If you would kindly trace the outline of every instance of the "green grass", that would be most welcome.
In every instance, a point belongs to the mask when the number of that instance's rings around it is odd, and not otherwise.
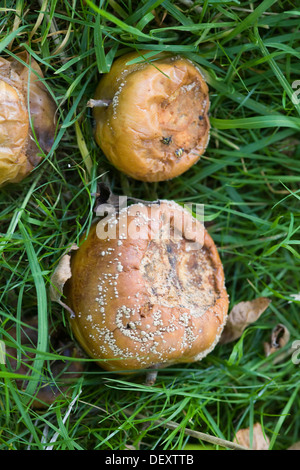
[[[186,445],[198,444],[197,431],[232,442],[237,431],[259,422],[270,441],[270,449],[283,450],[300,440],[300,368],[287,353],[281,361],[273,361],[278,355],[265,357],[264,342],[269,342],[272,329],[280,322],[287,327],[291,335],[285,353],[299,337],[299,302],[292,296],[300,292],[300,136],[300,103],[293,102],[293,82],[300,77],[300,12],[296,0],[254,2],[210,0],[197,1],[194,9],[177,0],[111,1],[50,0],[42,2],[0,0],[0,51],[3,56],[13,55],[25,48],[37,59],[45,73],[45,83],[58,105],[59,126],[53,149],[40,166],[23,182],[0,189],[0,339],[7,345],[12,344],[11,327],[16,326],[17,342],[29,316],[38,315],[38,348],[24,350],[35,354],[28,382],[19,390],[15,383],[19,373],[10,366],[0,365],[0,449],[144,449],[184,449]],[[201,362],[162,369],[154,386],[144,386],[144,375],[118,376],[104,371],[89,361],[84,361],[84,374],[63,395],[43,411],[30,407],[41,373],[50,382],[49,364],[60,355],[49,344],[48,327],[61,324],[69,336],[67,315],[59,305],[50,302],[48,294],[51,274],[62,254],[91,224],[97,186],[104,176],[108,179],[114,192],[148,200],[159,198],[205,204],[206,225],[219,248],[224,267],[231,305],[260,296],[269,297],[272,301],[268,309],[240,340],[226,345],[220,345]],[[128,179],[109,164],[93,140],[93,117],[86,104],[93,94],[101,74],[107,72],[115,58],[131,50],[168,51],[181,54],[197,63],[202,69],[210,88],[212,129],[209,146],[201,161],[182,176],[165,183],[148,184]],[[21,361],[21,345],[16,356]]]

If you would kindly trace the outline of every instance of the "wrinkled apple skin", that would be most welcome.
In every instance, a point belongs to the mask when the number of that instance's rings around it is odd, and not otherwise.
[[[95,139],[108,159],[115,167],[129,176],[138,180],[151,182],[167,180],[182,174],[198,161],[208,145],[210,124],[208,116],[209,104],[208,88],[198,68],[190,61],[178,56],[170,56],[162,55],[151,64],[145,62],[128,65],[131,60],[139,56],[135,53],[130,53],[117,59],[113,64],[109,73],[102,77],[95,93],[95,99],[111,103],[107,106],[95,106],[94,115],[96,123],[95,132]]]
[[[27,176],[40,162],[42,152],[48,153],[53,145],[56,127],[56,105],[42,81],[43,75],[39,66],[35,60],[30,58],[29,53],[25,52],[18,55],[21,60],[0,58],[0,186],[9,183],[17,183]],[[29,65],[29,68],[21,62]],[[35,138],[38,140],[37,146]]]
[[[6,181],[16,181],[24,174],[30,171],[30,165],[23,150],[26,145],[29,127],[29,118],[24,98],[18,90],[4,81],[0,79],[0,167],[0,185]]]

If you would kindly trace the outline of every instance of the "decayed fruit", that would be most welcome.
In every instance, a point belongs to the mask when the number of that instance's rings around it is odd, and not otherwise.
[[[152,63],[145,62],[129,65],[127,63],[139,56],[135,53],[131,53],[117,59],[112,66],[110,72],[101,79],[96,91],[94,103],[95,131],[95,139],[110,162],[122,172],[138,180],[151,182],[167,180],[182,174],[198,161],[208,145],[210,124],[208,116],[209,104],[209,91],[200,71],[192,62],[181,57],[162,54]]]
[[[19,182],[28,175],[31,171],[42,160],[40,147],[44,153],[48,153],[53,143],[56,129],[56,121],[55,117],[56,109],[55,103],[41,80],[43,76],[41,69],[35,60],[31,58],[26,51],[17,55],[21,61],[13,58],[5,59],[0,57],[0,186],[8,182],[13,183]],[[35,137],[40,145],[36,144]],[[24,65],[23,62],[29,66]]]
[[[165,366],[176,363],[198,361],[214,348],[219,339],[227,317],[228,297],[224,283],[224,272],[216,246],[202,224],[185,209],[171,201],[161,201],[160,204],[134,204],[100,220],[92,226],[87,237],[77,249],[64,256],[61,261],[61,276],[54,275],[58,285],[63,290],[70,313],[70,324],[76,338],[83,348],[104,369],[118,371],[138,370],[155,366]]]

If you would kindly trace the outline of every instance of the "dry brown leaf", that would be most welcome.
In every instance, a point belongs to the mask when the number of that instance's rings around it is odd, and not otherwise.
[[[290,334],[287,328],[283,324],[279,324],[274,327],[272,331],[270,343],[264,343],[265,355],[268,356],[273,353],[284,347],[288,342],[290,338]]]
[[[75,243],[70,249],[69,252],[63,255],[58,264],[51,277],[51,284],[49,290],[51,300],[60,304],[65,308],[70,311],[71,315],[74,313],[61,301],[61,297],[63,293],[63,289],[65,284],[72,276],[70,263],[71,259],[71,255],[69,253],[74,250],[79,249]]]
[[[270,304],[271,300],[267,298],[263,297],[259,297],[250,301],[243,301],[235,305],[231,311],[221,337],[220,343],[225,344],[233,341],[239,338],[242,334],[246,327],[253,323],[257,320]]]
[[[286,450],[300,450],[300,441],[299,441],[295,443]]]
[[[65,254],[60,260],[58,265],[51,277],[50,295],[51,300],[58,302],[61,298],[62,293],[64,285],[71,276],[71,272],[70,261],[71,258],[69,254]]]
[[[250,428],[241,429],[237,432],[235,437],[234,442],[245,447],[249,449],[256,450],[268,450],[269,446],[269,437],[264,434],[260,423],[255,423],[253,427],[252,446],[250,446]]]

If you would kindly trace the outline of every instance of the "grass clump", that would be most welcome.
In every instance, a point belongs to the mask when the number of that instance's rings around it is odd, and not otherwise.
[[[0,5],[0,53],[12,56],[24,48],[38,61],[45,73],[45,84],[57,103],[59,127],[52,151],[38,168],[21,184],[1,188],[0,197],[0,337],[2,345],[17,344],[17,357],[21,362],[21,347],[18,341],[29,317],[38,315],[38,347],[26,349],[25,354],[33,353],[30,379],[22,389],[16,388],[17,370],[1,364],[0,411],[0,449],[146,449],[182,449],[200,441],[188,429],[232,442],[237,431],[259,422],[270,441],[270,449],[285,449],[300,440],[299,402],[300,366],[289,352],[295,341],[300,340],[299,319],[300,138],[300,104],[295,83],[300,74],[299,11],[296,1],[265,0],[261,2],[152,0],[135,1],[47,0],[36,2],[1,0]],[[84,361],[84,374],[42,412],[29,406],[43,374],[47,384],[57,380],[48,373],[51,361],[62,358],[49,344],[49,330],[59,324],[68,332],[66,317],[60,306],[50,302],[48,295],[51,274],[62,254],[87,230],[94,216],[95,193],[103,175],[107,176],[114,192],[148,200],[159,198],[204,204],[206,225],[219,248],[226,275],[226,283],[232,305],[264,295],[272,300],[270,306],[255,324],[236,342],[216,348],[209,356],[199,363],[160,370],[155,386],[145,387],[142,376],[123,377],[104,372],[89,361]],[[108,72],[114,58],[132,50],[157,51],[165,50],[181,54],[197,63],[202,69],[210,88],[212,129],[209,147],[199,163],[182,176],[162,184],[147,184],[128,179],[110,165],[94,142],[92,114],[85,104],[93,96],[100,74]],[[278,353],[265,358],[264,343],[270,340],[271,331],[280,322],[290,331],[290,340],[283,350],[286,354],[277,361]],[[16,328],[16,344],[10,332]]]

